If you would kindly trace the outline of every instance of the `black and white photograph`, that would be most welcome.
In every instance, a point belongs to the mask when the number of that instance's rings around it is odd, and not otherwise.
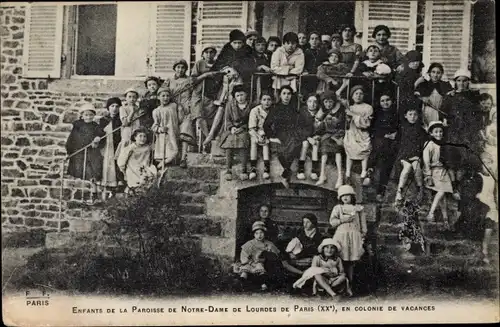
[[[5,326],[215,325],[500,322],[499,275],[496,51],[495,0],[423,0],[309,1],[156,1],[0,2],[1,108],[2,315]]]

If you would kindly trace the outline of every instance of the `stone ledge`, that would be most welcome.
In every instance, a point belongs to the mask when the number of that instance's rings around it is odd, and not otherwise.
[[[5,232],[2,233],[2,248],[34,248],[44,246],[45,242],[46,235],[46,231],[39,229],[35,229],[27,231]]]

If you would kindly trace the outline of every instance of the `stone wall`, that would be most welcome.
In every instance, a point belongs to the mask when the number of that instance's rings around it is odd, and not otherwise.
[[[2,231],[37,229],[54,230],[58,227],[60,185],[59,162],[66,156],[65,143],[71,129],[71,123],[78,118],[78,107],[85,101],[93,102],[97,109],[103,110],[105,102],[110,96],[120,96],[121,93],[98,92],[100,83],[94,83],[93,87],[86,87],[90,81],[31,79],[23,78],[23,54],[25,11],[23,5],[13,7],[0,7],[0,35],[2,40],[1,69],[1,162]],[[80,201],[84,192],[88,190],[88,185],[67,177],[63,189],[63,210],[71,206],[71,201]],[[70,229],[69,219],[85,216],[84,211],[74,208],[64,212],[62,226],[64,230]],[[123,90],[131,83],[122,84],[115,89]]]

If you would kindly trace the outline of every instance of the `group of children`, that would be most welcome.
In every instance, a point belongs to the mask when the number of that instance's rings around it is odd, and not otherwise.
[[[303,226],[294,238],[284,247],[273,243],[278,241],[274,234],[272,221],[269,217],[269,208],[266,204],[260,207],[268,210],[262,218],[254,222],[251,228],[254,238],[241,246],[240,261],[234,265],[234,270],[244,282],[260,285],[262,290],[267,290],[270,283],[274,286],[281,281],[293,283],[293,288],[302,288],[312,278],[312,294],[323,292],[335,298],[341,295],[346,296],[353,296],[352,286],[354,282],[354,267],[364,254],[365,238],[367,231],[366,219],[363,213],[363,206],[357,205],[355,192],[351,185],[340,185],[338,192],[339,204],[334,207],[330,216],[330,224],[335,230],[333,237],[323,237],[317,227],[317,218],[311,214],[303,215]]]

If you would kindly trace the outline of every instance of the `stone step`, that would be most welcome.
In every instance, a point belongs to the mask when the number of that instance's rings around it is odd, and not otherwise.
[[[190,235],[218,236],[223,236],[222,221],[220,220],[216,220],[208,216],[204,215],[183,215],[182,217],[186,231]]]
[[[210,154],[192,153],[188,153],[187,156],[187,163],[188,167],[211,167],[218,166],[222,167],[222,166],[226,165],[226,160],[225,156],[215,156]]]
[[[196,166],[189,166],[185,169],[178,167],[169,167],[164,175],[167,180],[189,180],[212,181],[218,181],[220,171],[220,167],[202,166],[204,167]]]
[[[180,206],[180,210],[181,214],[201,215],[205,213],[206,209],[206,207],[204,203],[182,203]]]
[[[202,192],[196,193],[183,192],[179,194],[176,195],[178,196],[181,203],[200,203],[205,204],[205,200],[207,196],[208,195]]]
[[[209,182],[193,180],[167,180],[162,183],[162,187],[166,187],[167,191],[175,192],[176,194],[183,193],[192,193],[194,194],[202,192],[208,195],[212,195],[216,194],[219,186],[217,182]]]

